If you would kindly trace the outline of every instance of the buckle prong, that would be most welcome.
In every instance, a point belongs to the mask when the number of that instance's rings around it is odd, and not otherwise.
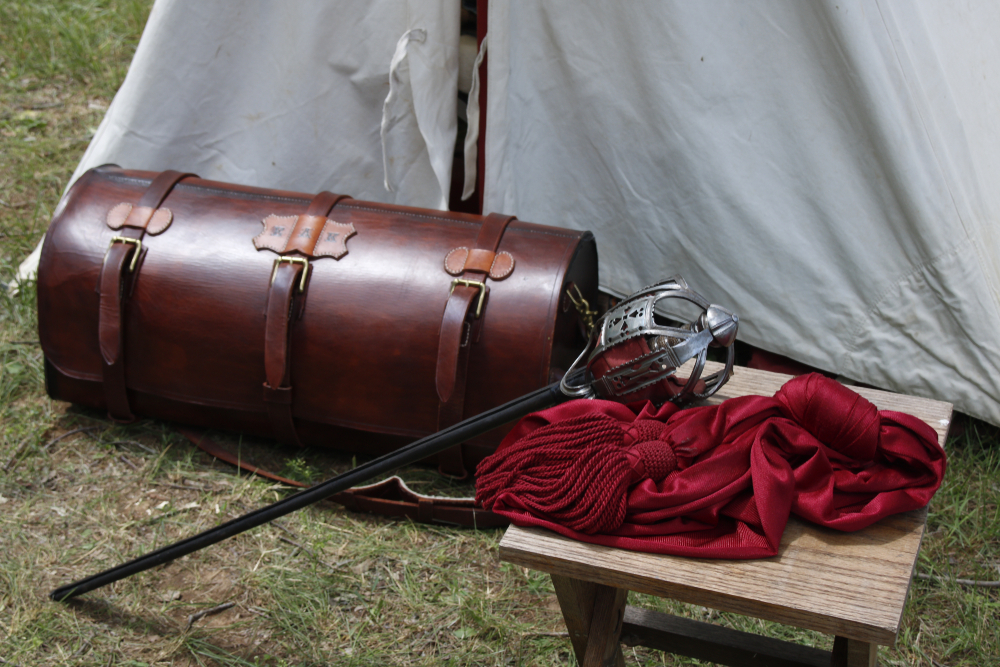
[[[127,237],[117,235],[112,237],[108,247],[108,252],[110,252],[111,247],[118,242],[132,244],[136,245],[128,270],[133,273],[142,250],[142,243],[140,239]]]
[[[295,264],[303,264],[303,269],[302,274],[300,279],[298,291],[304,293],[309,267],[308,259],[299,257],[282,256],[275,259],[269,284],[273,285],[279,265],[283,262]]]
[[[451,283],[449,295],[453,293],[456,286],[460,285],[478,288],[479,292],[478,301],[475,316],[476,320],[481,316],[486,290],[485,282],[456,278]]]

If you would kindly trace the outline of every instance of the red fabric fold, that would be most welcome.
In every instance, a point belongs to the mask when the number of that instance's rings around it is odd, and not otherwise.
[[[602,400],[576,400],[523,418],[477,472],[479,500],[488,508],[521,526],[541,526],[586,542],[640,551],[698,557],[743,559],[775,556],[790,513],[820,525],[844,531],[859,530],[886,516],[925,506],[940,485],[946,468],[945,455],[932,428],[912,415],[878,410],[859,394],[820,374],[811,374],[789,380],[774,397],[750,396],[731,399],[719,405],[679,410],[670,403],[658,408],[650,403],[626,405]],[[508,471],[502,479],[496,475],[516,453],[543,462],[550,432],[559,432],[560,461],[569,478],[557,483],[555,474],[545,480],[527,479]],[[621,449],[621,455],[602,463],[595,453],[600,446],[589,435],[573,445],[571,434],[582,429],[601,433],[602,446]],[[567,484],[567,489],[556,488],[562,505],[554,514],[539,499],[543,484]],[[598,510],[574,511],[574,504],[596,496]],[[635,478],[649,469],[667,471],[665,479]],[[580,478],[573,465],[586,465],[586,479]],[[674,456],[662,452],[665,442]]]

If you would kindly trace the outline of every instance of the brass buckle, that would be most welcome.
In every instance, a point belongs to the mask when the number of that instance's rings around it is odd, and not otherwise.
[[[279,266],[283,262],[303,264],[303,269],[298,290],[300,293],[304,292],[309,268],[309,263],[306,258],[282,256],[274,260],[273,268],[270,280],[272,286]]]
[[[132,259],[128,268],[129,272],[134,272],[137,262],[142,250],[142,244],[140,239],[132,238],[117,235],[112,237],[108,247],[108,252],[110,252],[111,247],[118,242],[134,244],[136,247],[133,254]]]
[[[475,317],[478,319],[481,315],[486,289],[485,282],[470,280],[456,278],[452,281],[449,296],[453,293],[456,286],[461,285],[471,287],[477,287],[479,290],[479,294]]]

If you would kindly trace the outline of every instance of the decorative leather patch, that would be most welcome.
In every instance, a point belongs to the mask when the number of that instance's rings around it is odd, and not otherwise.
[[[449,252],[445,257],[444,266],[447,273],[454,276],[460,275],[464,270],[465,263],[468,256],[469,250],[467,247],[458,247]]]
[[[338,260],[348,252],[346,245],[347,240],[357,233],[352,223],[341,223],[328,218],[313,251],[314,257],[332,257]]]
[[[132,204],[126,202],[122,202],[109,210],[106,222],[111,229],[118,230],[122,228],[132,208]]]
[[[494,280],[500,281],[510,275],[514,269],[515,261],[512,255],[505,250],[497,254],[490,269],[489,276]]]
[[[166,208],[158,208],[153,212],[152,216],[146,226],[146,231],[151,235],[157,235],[163,232],[169,227],[172,222],[172,212]]]
[[[286,247],[292,231],[298,219],[298,216],[285,216],[269,215],[262,221],[264,228],[262,232],[252,240],[257,250],[268,249],[281,254]]]
[[[172,212],[166,208],[160,208],[150,212],[148,208],[144,207],[133,208],[133,204],[122,202],[111,209],[108,213],[106,222],[109,227],[116,230],[126,226],[143,229],[151,235],[157,235],[165,231],[172,222]],[[143,214],[149,215],[146,219],[142,220]]]
[[[346,241],[357,232],[352,223],[341,223],[327,218],[314,246],[310,251],[301,244],[297,244],[295,249],[309,257],[331,257],[337,260],[347,254]],[[252,240],[258,250],[268,249],[280,254],[286,251],[300,216],[284,216],[270,215],[262,221],[265,229]],[[298,232],[312,237],[312,229],[303,229]]]
[[[495,254],[490,265],[488,274],[491,279],[499,281],[510,275],[514,269],[515,260],[509,252],[503,251]],[[470,255],[470,249],[466,247],[459,247],[452,250],[445,256],[444,267],[446,272],[454,276],[460,276],[466,269],[466,265]]]

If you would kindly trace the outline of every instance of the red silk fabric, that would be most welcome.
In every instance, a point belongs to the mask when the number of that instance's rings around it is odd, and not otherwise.
[[[773,397],[749,396],[730,399],[719,405],[680,410],[670,403],[656,409],[651,403],[626,405],[602,400],[574,400],[524,418],[504,440],[495,454],[480,465],[477,494],[484,506],[522,526],[542,526],[577,540],[640,551],[698,557],[742,559],[774,556],[791,512],[813,523],[843,531],[859,530],[886,516],[925,506],[941,483],[947,462],[934,430],[918,418],[903,413],[877,410],[870,402],[849,389],[816,373],[791,379]],[[559,480],[534,473],[499,471],[512,457],[541,459],[558,449],[560,462],[545,461],[546,471],[559,470]],[[630,470],[620,471],[622,464],[592,463],[598,459],[586,447],[609,436],[615,443],[611,449],[625,453]],[[650,476],[639,449],[665,443],[673,456],[659,455],[658,473]],[[556,512],[536,500],[541,492],[551,493],[562,503]],[[571,516],[577,497],[587,508],[587,516]],[[567,431],[588,434],[567,446]],[[621,431],[619,436],[600,435],[614,422]],[[624,502],[615,501],[616,483]]]

